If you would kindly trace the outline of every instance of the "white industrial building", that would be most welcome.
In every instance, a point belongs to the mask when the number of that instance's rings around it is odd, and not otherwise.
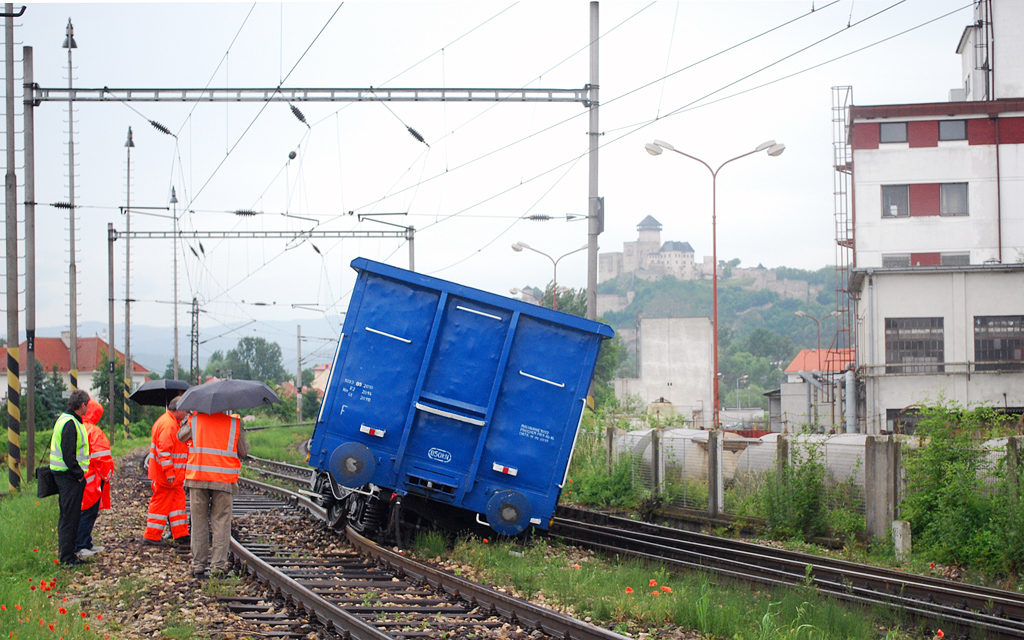
[[[647,405],[652,403],[671,404],[676,412],[699,427],[710,426],[713,410],[713,382],[710,373],[713,369],[713,326],[709,317],[689,318],[644,318],[640,320],[639,343],[640,377],[613,380],[616,397],[622,399],[628,394],[637,395]]]
[[[1024,407],[1024,2],[1017,0],[977,0],[974,9],[975,22],[966,28],[956,50],[963,62],[963,86],[950,91],[950,102],[847,107],[849,163],[836,163],[851,176],[851,235],[845,245],[852,250],[849,275],[858,382],[858,429],[869,434],[905,430],[913,425],[915,406],[943,398],[965,406],[985,403],[1018,412]]]

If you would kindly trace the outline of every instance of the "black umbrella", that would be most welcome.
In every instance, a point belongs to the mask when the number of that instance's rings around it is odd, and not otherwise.
[[[195,411],[208,414],[254,407],[280,402],[280,398],[265,383],[257,381],[228,379],[212,382],[192,387],[179,400],[178,407],[179,411]]]
[[[188,390],[191,386],[187,381],[167,379],[145,381],[129,398],[140,405],[155,406],[166,406],[170,400]]]

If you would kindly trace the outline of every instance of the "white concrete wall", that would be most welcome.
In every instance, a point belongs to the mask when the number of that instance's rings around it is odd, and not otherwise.
[[[619,379],[614,381],[616,396],[621,399],[627,394],[637,394],[648,404],[663,397],[675,406],[678,414],[690,417],[695,407],[704,407],[704,416],[709,419],[713,405],[712,373],[713,367],[713,327],[709,317],[692,318],[641,318],[641,371],[639,379]]]
[[[994,82],[996,99],[1024,97],[1024,3],[1019,0],[992,0],[994,57]]]
[[[886,410],[903,408],[942,397],[965,406],[989,403],[997,406],[1024,407],[1024,372],[974,372],[974,316],[1024,315],[1024,265],[1007,265],[960,271],[906,271],[899,273],[879,273],[866,277],[856,309],[857,325],[857,362],[863,373],[859,376],[865,381],[867,395],[865,420],[868,433],[876,433],[885,428]],[[885,373],[885,317],[943,317],[945,372],[924,374]]]

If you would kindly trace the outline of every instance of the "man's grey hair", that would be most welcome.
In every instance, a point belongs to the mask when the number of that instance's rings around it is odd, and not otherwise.
[[[170,400],[167,406],[167,411],[178,411],[177,407],[179,402],[180,396],[176,396]]]

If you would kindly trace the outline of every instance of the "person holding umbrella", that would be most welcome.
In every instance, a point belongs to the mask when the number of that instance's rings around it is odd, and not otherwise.
[[[278,396],[263,383],[243,380],[224,380],[193,387],[183,395],[178,405],[179,409],[193,411],[177,434],[179,441],[193,440],[188,455],[185,474],[185,487],[189,489],[190,507],[193,528],[191,540],[193,576],[203,580],[211,574],[220,575],[229,573],[228,551],[230,542],[233,495],[238,493],[238,479],[241,462],[248,454],[249,448],[239,415],[227,413],[232,409],[246,408],[279,401]]]
[[[153,493],[148,509],[143,542],[149,545],[160,545],[165,527],[169,527],[175,544],[187,549],[190,544],[188,515],[184,487],[186,462],[188,454],[188,444],[175,436],[186,413],[178,410],[179,397],[174,397],[168,402],[166,411],[152,425],[148,473]]]

